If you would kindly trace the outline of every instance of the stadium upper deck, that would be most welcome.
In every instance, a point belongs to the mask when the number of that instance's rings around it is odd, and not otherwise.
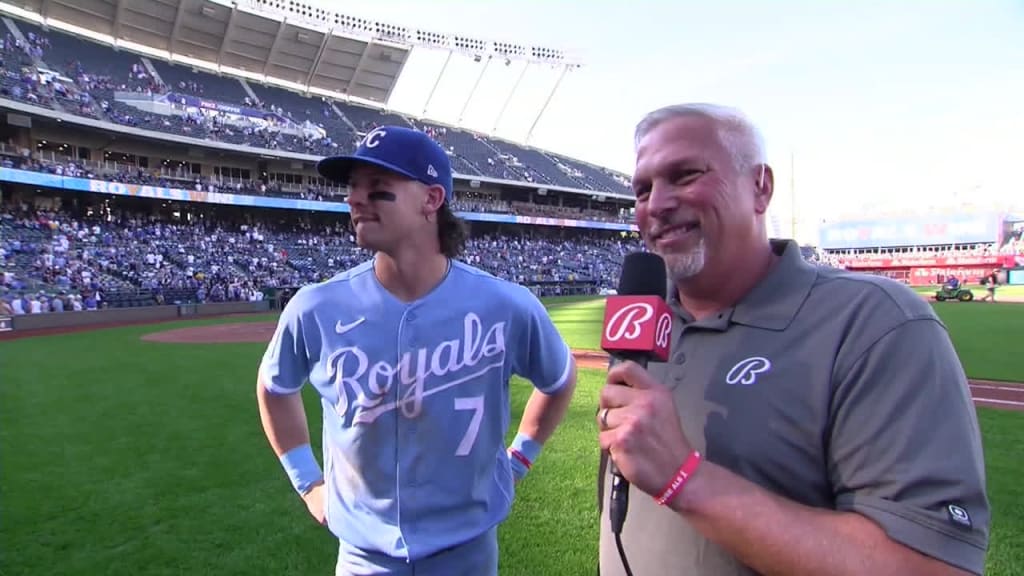
[[[382,123],[409,124],[430,132],[447,146],[456,171],[463,182],[516,184],[538,190],[584,194],[598,202],[612,202],[630,197],[627,176],[556,154],[527,147],[468,131],[353,103],[353,101],[385,101],[405,61],[411,40],[459,51],[567,62],[562,54],[554,50],[446,36],[315,11],[298,2],[289,2],[287,20],[270,12],[278,2],[254,0],[231,6],[205,0],[182,0],[173,11],[163,2],[142,2],[116,8],[103,1],[77,1],[0,3],[0,9],[25,18],[32,16],[19,7],[117,39],[119,49],[20,19],[4,18],[8,38],[0,97],[4,107],[94,126],[115,124],[114,134],[140,134],[151,131],[181,143],[235,152],[240,151],[309,164],[324,155],[346,150],[371,128]],[[144,48],[190,62],[186,65],[128,50]],[[278,87],[274,83],[309,91],[310,96]],[[203,71],[200,61],[221,71],[224,75]]]
[[[5,181],[0,221],[0,292],[41,298],[78,296],[69,306],[139,306],[156,300],[243,299],[261,289],[302,285],[368,256],[355,248],[345,232],[343,192],[318,178],[312,165],[322,156],[350,150],[362,135],[380,123],[408,124],[426,131],[446,145],[457,172],[456,207],[473,225],[466,260],[546,294],[594,293],[616,277],[623,253],[639,248],[629,210],[633,199],[625,176],[566,157],[415,118],[409,118],[340,99],[307,95],[341,87],[364,100],[385,100],[401,68],[376,61],[404,61],[402,41],[442,44],[454,50],[554,61],[565,60],[558,51],[437,35],[321,13],[294,14],[303,4],[289,0],[289,21],[265,17],[258,7],[284,3],[256,0],[229,5],[201,0],[181,0],[172,11],[165,2],[110,3],[90,0],[26,2],[15,8],[0,1],[0,8],[23,18],[4,18],[0,34],[0,108],[8,111],[0,121],[0,180]],[[221,69],[244,68],[299,81],[300,91],[208,72],[39,26],[19,11],[21,7],[116,38],[216,62]],[[308,18],[333,21],[334,31],[309,26]],[[259,206],[293,208],[277,215]]]
[[[243,299],[261,289],[302,285],[368,256],[355,248],[345,231],[343,192],[318,179],[312,166],[321,156],[349,150],[366,131],[381,123],[407,123],[427,131],[446,144],[460,174],[455,208],[475,224],[466,260],[546,294],[595,292],[616,276],[622,253],[638,247],[635,238],[617,233],[631,228],[624,177],[542,151],[532,150],[449,127],[385,113],[340,100],[313,98],[272,86],[216,75],[107,46],[21,20],[4,19],[1,34],[0,106],[9,110],[0,123],[0,180],[5,181],[0,219],[0,289],[6,299],[18,293],[54,300],[77,295],[79,306],[138,306],[163,298],[172,300]],[[203,10],[210,2],[186,2],[174,18],[172,43],[188,44],[192,25],[190,10]],[[51,2],[40,8],[82,24],[90,21],[66,12],[88,4]],[[273,61],[287,52],[288,27],[279,23]],[[122,9],[117,34],[131,30],[129,9]],[[309,70],[322,70],[334,56],[323,53]],[[244,25],[247,16],[228,16],[228,27]],[[282,214],[258,208],[269,205],[293,209]],[[323,39],[320,52],[329,52],[333,40]],[[509,227],[501,223],[524,223],[547,226]],[[218,57],[230,57],[229,39]]]

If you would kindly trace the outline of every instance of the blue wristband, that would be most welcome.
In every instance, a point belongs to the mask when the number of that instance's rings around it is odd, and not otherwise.
[[[518,433],[508,450],[509,460],[513,474],[516,480],[522,479],[539,456],[541,452],[542,445],[523,433]],[[523,457],[528,462],[523,462]]]
[[[293,487],[300,495],[309,490],[312,485],[322,479],[323,475],[319,465],[313,454],[310,444],[307,443],[296,447],[281,455],[279,460],[286,472]]]

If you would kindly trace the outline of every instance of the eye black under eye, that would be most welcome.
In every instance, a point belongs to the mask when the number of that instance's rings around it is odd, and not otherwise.
[[[393,201],[396,199],[396,195],[391,192],[383,190],[373,190],[368,196],[369,199],[373,201]]]

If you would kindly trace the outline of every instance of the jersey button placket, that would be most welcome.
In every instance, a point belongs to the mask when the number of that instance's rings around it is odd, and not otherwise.
[[[403,354],[410,354],[410,365],[407,371],[414,374],[416,361],[416,350],[420,344],[420,339],[413,325],[417,317],[416,312],[411,309],[405,314],[403,336]],[[406,445],[415,446],[415,438],[418,429],[416,420],[407,418],[404,414],[404,410],[400,406],[398,412],[399,424],[399,441]],[[407,476],[405,483],[409,488],[415,488],[421,484],[414,466],[406,469]],[[398,400],[400,403],[406,392],[404,383],[401,381],[401,369],[395,380],[399,383]],[[409,524],[411,520],[407,519],[405,523]]]
[[[408,309],[403,315],[400,321],[397,344],[398,369],[393,376],[392,397],[395,404],[394,419],[396,471],[397,511],[397,524],[402,542],[407,549],[409,545],[409,535],[413,531],[414,513],[409,510],[406,501],[417,502],[415,469],[410,465],[410,447],[415,446],[412,436],[415,431],[412,421],[405,416],[402,402],[406,387],[402,379],[402,358],[413,351],[411,344],[416,335],[411,325],[415,315]]]
[[[418,332],[412,325],[416,319],[416,311],[410,310],[406,315],[406,319],[405,340],[404,344],[406,353],[410,354],[410,359],[409,374],[414,373],[417,360],[416,350],[421,344]],[[415,434],[417,427],[416,420],[407,420],[408,433]],[[405,390],[400,390],[400,398],[404,396]]]

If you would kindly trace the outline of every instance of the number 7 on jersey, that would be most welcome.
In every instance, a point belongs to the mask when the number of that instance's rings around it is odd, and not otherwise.
[[[456,451],[456,456],[464,456],[470,453],[478,435],[483,416],[484,408],[484,395],[469,397],[458,397],[454,399],[454,408],[461,411],[472,410],[473,413],[467,429]]]

